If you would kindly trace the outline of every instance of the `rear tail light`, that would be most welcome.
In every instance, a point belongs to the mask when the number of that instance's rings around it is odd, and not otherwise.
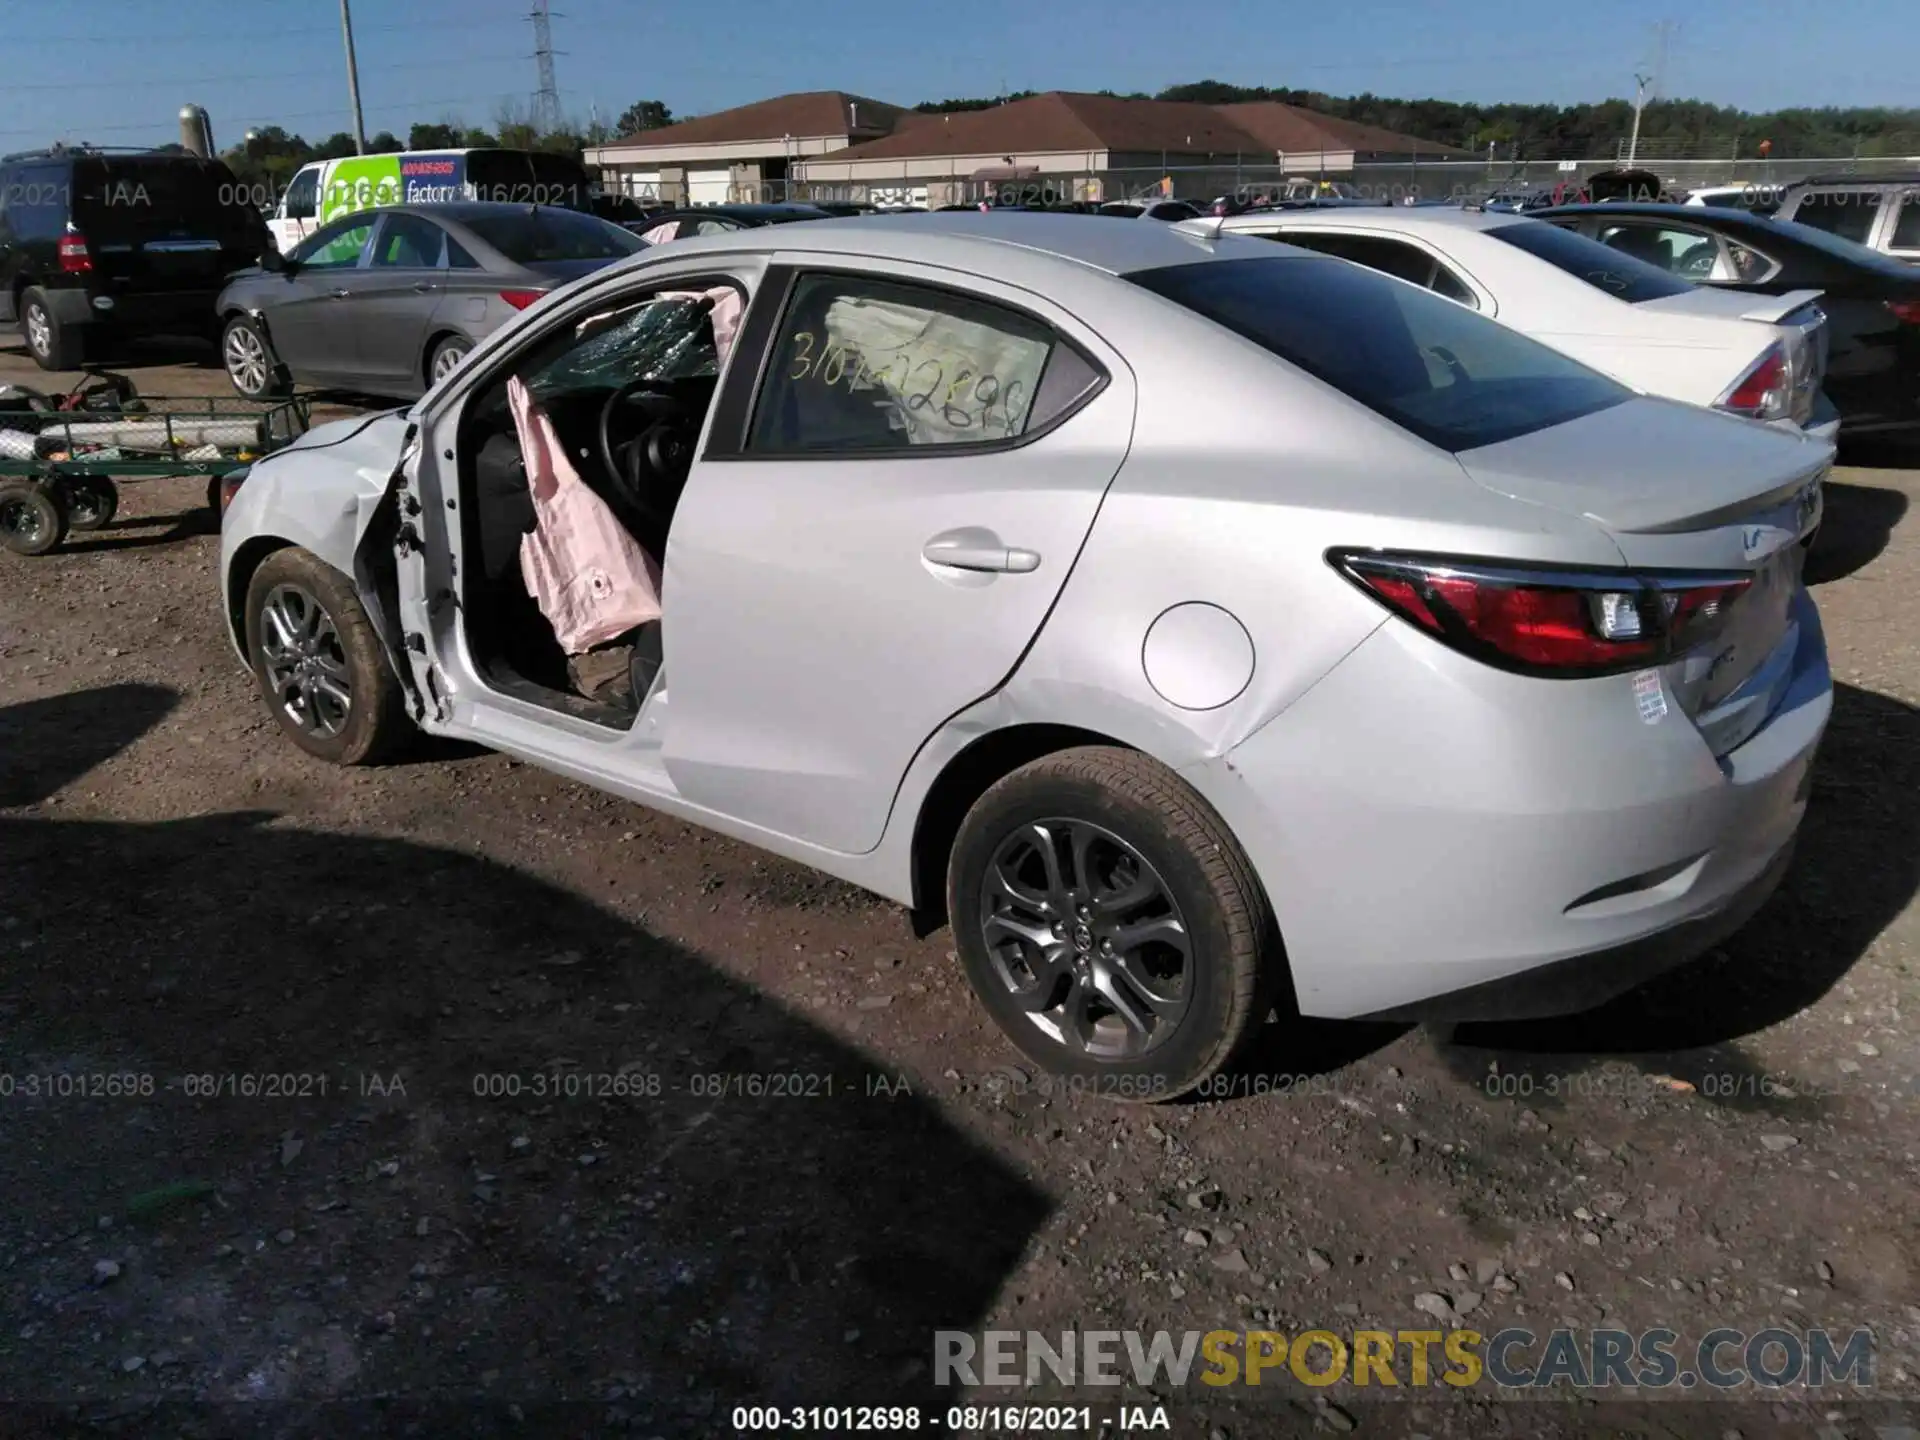
[[[1792,401],[1792,370],[1786,350],[1776,341],[1761,357],[1715,404],[1714,408],[1738,415],[1769,421],[1785,418],[1789,415]]]
[[[1662,664],[1704,642],[1722,626],[1731,607],[1753,581],[1745,574],[1684,575],[1614,571],[1561,571],[1412,554],[1334,551],[1327,558],[1341,573],[1397,614],[1454,649],[1505,670],[1565,678],[1594,676]]]
[[[1920,325],[1920,300],[1886,302],[1886,307],[1903,323]]]
[[[58,267],[63,273],[88,273],[94,268],[85,237],[75,232],[60,236],[57,246]]]
[[[512,289],[499,292],[499,298],[516,310],[524,310],[545,296],[549,292],[541,290]]]
[[[249,470],[245,468],[225,474],[220,478],[218,489],[218,506],[220,513],[224,515],[248,476]]]

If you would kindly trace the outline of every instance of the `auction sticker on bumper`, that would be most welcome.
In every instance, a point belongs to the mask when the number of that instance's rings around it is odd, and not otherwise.
[[[1640,716],[1646,724],[1656,723],[1666,715],[1668,708],[1660,673],[1652,669],[1639,672],[1634,676],[1634,691]]]

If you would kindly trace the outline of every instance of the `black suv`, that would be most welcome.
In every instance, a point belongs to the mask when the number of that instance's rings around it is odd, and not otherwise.
[[[218,325],[213,303],[229,274],[257,263],[270,240],[263,218],[225,163],[183,153],[56,148],[0,158],[0,321],[16,321],[36,362],[47,370],[70,370],[80,366],[105,338],[144,333],[214,335]]]

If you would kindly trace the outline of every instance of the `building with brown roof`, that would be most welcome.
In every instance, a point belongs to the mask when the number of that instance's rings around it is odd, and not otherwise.
[[[1462,161],[1474,158],[1430,142],[1275,102],[1211,105],[1053,91],[981,110],[929,115],[831,91],[770,99],[591,149],[586,158],[622,189],[690,202],[826,195],[939,204],[979,195],[985,187],[1029,182],[1063,198],[1100,200],[1162,187],[1190,196],[1209,196],[1297,173],[1314,176],[1350,175],[1356,164]]]
[[[598,167],[605,186],[630,195],[662,198],[684,204],[720,203],[732,199],[762,199],[765,188],[784,186],[796,161],[891,135],[906,112],[901,107],[839,91],[818,91],[783,95],[619,139],[585,150],[584,163]]]

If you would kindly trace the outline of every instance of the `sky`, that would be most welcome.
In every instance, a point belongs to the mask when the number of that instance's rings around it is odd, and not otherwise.
[[[1633,95],[1635,73],[1652,67],[1658,21],[1678,21],[1668,46],[1663,93],[1755,109],[1836,104],[1920,106],[1914,0],[1616,0],[1605,6],[1490,0],[1355,0],[1311,5],[1239,0],[1157,5],[1138,0],[967,0],[967,4],[718,0],[672,6],[639,0],[551,0],[558,87],[569,118],[612,120],[637,99],[662,99],[676,115],[706,113],[789,91],[839,89],[900,104],[1028,89],[1148,91],[1196,79],[1462,101],[1574,102]],[[0,89],[0,151],[66,140],[135,146],[177,139],[180,106],[204,104],[221,148],[238,141],[248,128],[275,123],[311,139],[351,128],[338,0],[93,0],[70,6],[0,0],[9,78]],[[456,117],[489,128],[502,103],[526,107],[537,84],[529,0],[351,0],[367,134]]]

